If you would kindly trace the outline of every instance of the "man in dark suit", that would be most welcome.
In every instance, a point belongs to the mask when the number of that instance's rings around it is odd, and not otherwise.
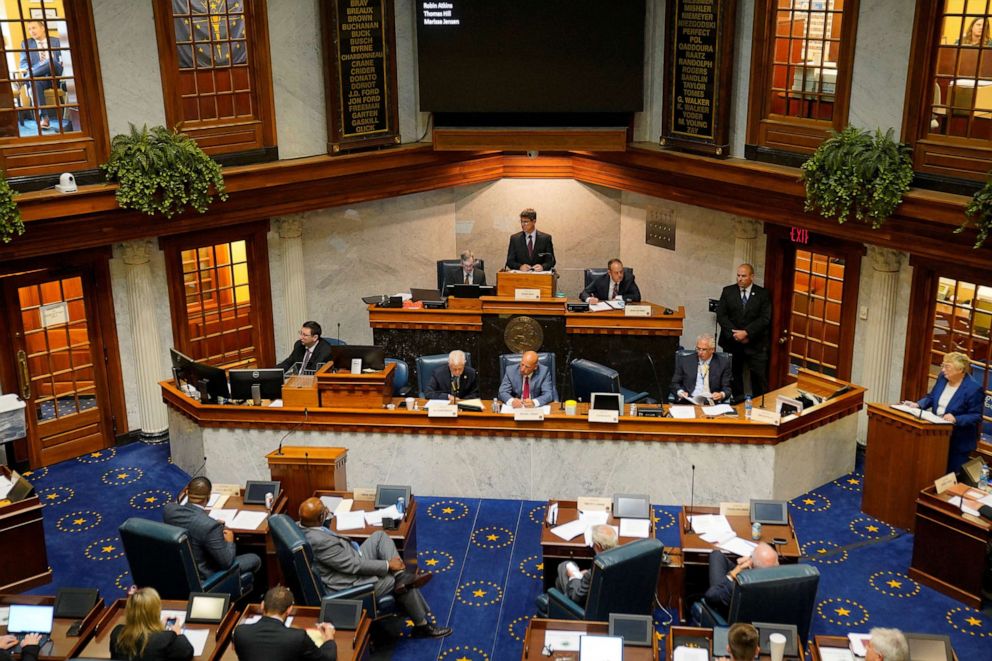
[[[291,354],[277,365],[285,372],[291,369],[295,364],[300,363],[300,372],[315,370],[321,364],[331,360],[331,349],[329,343],[321,341],[322,330],[320,324],[314,321],[308,321],[303,324],[299,333],[299,338],[295,344]]]
[[[241,578],[242,593],[249,591],[253,583],[253,575],[261,566],[261,559],[255,554],[236,555],[233,531],[225,527],[223,523],[210,517],[204,509],[211,495],[212,485],[208,478],[200,476],[192,479],[186,488],[187,500],[185,504],[174,502],[166,504],[163,509],[163,519],[165,523],[186,529],[200,577],[204,579],[214,573],[229,568],[234,561],[238,562]]]
[[[749,264],[741,264],[737,270],[737,284],[725,287],[722,292],[717,311],[717,319],[720,326],[720,346],[732,356],[733,378],[733,391],[739,397],[746,394],[759,395],[768,391],[768,352],[772,311],[770,295],[766,289],[753,283],[754,268]],[[744,379],[745,366],[750,374],[750,392],[745,388]]]
[[[621,299],[627,302],[637,302],[641,301],[641,295],[632,273],[627,274],[620,259],[615,258],[608,261],[608,272],[592,281],[580,295],[580,299],[594,305],[603,300]]]
[[[465,284],[486,285],[486,276],[484,270],[476,266],[476,261],[472,251],[466,250],[460,254],[461,265],[458,267],[450,267],[445,271],[444,282],[444,287],[454,284]]]
[[[732,374],[731,362],[724,357],[715,355],[715,340],[711,334],[703,334],[696,338],[696,354],[678,357],[670,390],[678,399],[690,399],[700,395],[718,402],[730,399]]]
[[[63,74],[62,54],[60,40],[55,37],[49,37],[42,21],[33,20],[26,23],[26,28],[30,38],[22,42],[19,65],[22,77],[32,78],[33,102],[38,107],[46,105],[44,92],[57,84],[54,79]],[[41,128],[49,128],[51,118],[57,119],[57,111],[53,109],[39,110]]]
[[[232,639],[239,661],[337,661],[337,651],[334,637],[335,629],[331,623],[318,622],[316,627],[323,641],[319,649],[304,629],[286,626],[285,621],[291,613],[294,602],[292,592],[282,585],[267,590],[263,600],[263,614],[256,623],[238,626],[233,633]]]
[[[456,350],[449,353],[448,364],[437,368],[431,376],[425,394],[427,399],[446,399],[450,402],[460,399],[471,399],[480,397],[477,375],[474,369],[466,365],[466,354],[462,351]]]
[[[313,568],[328,591],[339,591],[361,583],[374,582],[374,592],[377,597],[392,593],[414,623],[412,636],[440,638],[451,634],[451,628],[432,624],[430,610],[419,589],[432,578],[430,571],[414,575],[405,570],[405,563],[398,553],[394,542],[381,530],[375,532],[359,546],[349,538],[330,529],[328,524],[332,515],[320,499],[311,497],[304,501],[299,508],[300,524],[313,552],[314,563]]]
[[[581,607],[585,606],[591,584],[591,570],[580,570],[573,561],[559,563],[556,581],[556,588]],[[603,524],[593,526],[591,535],[594,553],[598,554],[617,546],[618,542],[618,533],[612,526]]]
[[[735,564],[725,554],[718,550],[711,552],[709,558],[709,587],[704,596],[706,603],[724,617],[727,616],[735,582],[740,572],[748,570],[758,570],[779,565],[778,555],[774,548],[763,542],[757,545],[750,557],[739,558]]]
[[[551,235],[536,231],[536,223],[537,215],[535,210],[528,208],[520,213],[521,232],[514,234],[510,237],[506,262],[506,268],[513,270],[542,272],[552,270],[556,263],[553,244]]]
[[[499,401],[509,404],[514,408],[528,407],[541,407],[554,401],[554,376],[548,368],[540,365],[537,353],[533,351],[527,351],[522,354],[520,366],[508,365],[503,375],[499,391]]]

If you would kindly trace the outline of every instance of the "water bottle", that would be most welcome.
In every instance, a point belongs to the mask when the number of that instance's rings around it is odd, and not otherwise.
[[[630,406],[630,416],[635,417],[637,416],[637,404],[635,403],[631,403]]]
[[[499,399],[494,397],[492,401],[492,412],[495,413],[499,413],[500,411],[500,403]]]
[[[762,523],[758,522],[754,522],[752,525],[751,538],[755,541],[759,541],[761,538]]]
[[[398,497],[396,503],[396,508],[401,517],[404,515],[405,509],[405,497]]]
[[[978,485],[980,489],[985,490],[989,490],[989,485],[990,469],[988,465],[983,464],[979,481]]]
[[[745,418],[749,420],[751,419],[753,406],[751,395],[747,395],[745,399],[744,408]]]

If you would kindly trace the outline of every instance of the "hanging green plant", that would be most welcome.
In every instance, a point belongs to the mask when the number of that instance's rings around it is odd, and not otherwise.
[[[0,239],[4,243],[8,243],[15,237],[24,233],[25,227],[18,207],[15,200],[16,193],[10,186],[4,173],[0,172]]]
[[[839,133],[831,131],[831,137],[824,141],[802,166],[802,180],[806,189],[805,211],[818,211],[823,217],[843,223],[852,216],[876,229],[890,216],[901,202],[913,178],[913,170],[909,147],[893,140],[893,130],[889,129],[884,135],[877,129],[874,134],[849,126]]]
[[[195,141],[183,134],[159,126],[138,130],[132,123],[129,134],[119,134],[112,138],[110,160],[102,166],[109,181],[118,182],[117,203],[123,208],[135,209],[150,215],[160,214],[170,218],[190,207],[203,214],[212,202],[215,193],[223,200],[227,199],[221,167],[198,147]]]
[[[976,250],[982,246],[992,231],[992,172],[990,172],[989,177],[983,187],[975,193],[965,211],[966,219],[962,225],[955,229],[955,233],[960,233],[973,224],[977,230],[976,240],[973,246]]]

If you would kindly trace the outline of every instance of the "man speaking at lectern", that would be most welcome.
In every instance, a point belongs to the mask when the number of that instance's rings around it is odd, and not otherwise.
[[[530,271],[540,272],[552,270],[556,263],[551,235],[536,230],[536,223],[537,215],[535,209],[527,208],[520,213],[521,232],[514,234],[510,237],[506,262],[506,268],[511,270]]]

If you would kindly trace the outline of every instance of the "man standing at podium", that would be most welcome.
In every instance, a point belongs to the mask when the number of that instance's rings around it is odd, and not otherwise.
[[[521,232],[514,234],[510,237],[506,262],[506,268],[512,270],[542,272],[552,270],[556,263],[551,235],[537,231],[536,226],[537,215],[535,209],[527,208],[520,213]]]
[[[433,372],[425,392],[426,399],[434,400],[438,399],[453,402],[457,399],[471,399],[480,397],[476,371],[466,365],[466,354],[460,350],[450,352],[448,359],[448,364],[438,368]]]
[[[314,321],[306,321],[302,326],[297,340],[291,353],[288,357],[277,365],[285,372],[292,368],[295,364],[300,363],[300,372],[316,370],[319,364],[327,362],[331,359],[331,351],[329,343],[321,341],[322,330],[320,324]]]
[[[768,351],[772,310],[770,295],[766,289],[753,283],[754,270],[752,264],[740,264],[736,271],[737,283],[724,288],[717,309],[717,320],[720,326],[719,345],[732,356],[733,381],[732,391],[739,397],[764,394],[767,390]],[[750,373],[750,389],[745,389],[744,376],[745,365]]]

